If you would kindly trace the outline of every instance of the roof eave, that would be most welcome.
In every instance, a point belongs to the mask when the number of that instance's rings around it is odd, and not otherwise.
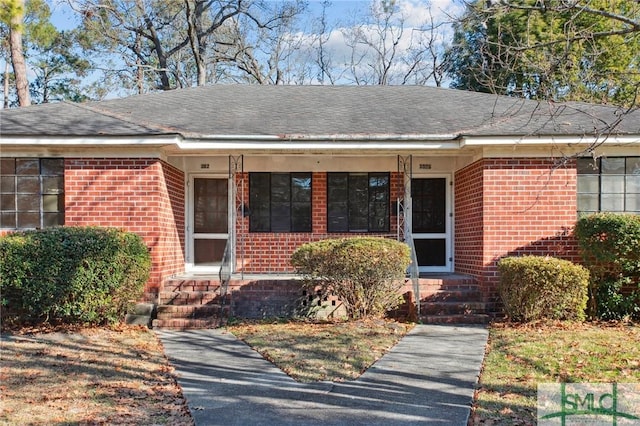
[[[230,150],[255,151],[317,151],[321,150],[332,151],[389,151],[425,149],[440,150],[460,149],[460,143],[457,135],[449,134],[353,134],[285,134],[281,135],[208,135],[192,137],[188,137],[178,143],[178,149],[186,151],[197,150],[226,151]]]
[[[538,146],[554,144],[572,145],[599,144],[615,145],[632,144],[640,144],[640,135],[612,135],[604,136],[582,135],[482,135],[484,136],[445,134],[299,134],[277,135],[206,135],[161,134],[157,135],[98,135],[76,136],[46,135],[2,135],[2,145],[18,147],[27,146],[90,147],[96,148],[112,146],[131,147],[161,147],[176,154],[203,151],[215,153],[238,152],[272,153],[287,152],[362,152],[373,153],[377,152],[436,151],[458,151],[465,148],[480,148],[484,146],[498,146],[515,145]]]
[[[460,147],[463,148],[467,146],[471,147],[492,146],[517,145],[556,145],[560,144],[565,145],[587,145],[600,144],[613,145],[640,144],[640,134],[627,134],[625,135],[497,135],[475,136],[468,135],[460,137]]]
[[[9,135],[3,134],[0,140],[3,145],[18,146],[63,146],[86,147],[121,146],[165,146],[171,144],[177,144],[182,139],[180,135],[172,134],[134,135],[73,135],[69,136],[61,135]]]

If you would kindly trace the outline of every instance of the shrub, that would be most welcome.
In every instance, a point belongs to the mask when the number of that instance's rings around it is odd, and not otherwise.
[[[366,237],[356,237],[354,238],[331,239],[305,244],[299,247],[292,255],[292,263],[299,273],[306,277],[305,284],[308,289],[315,291],[319,288],[322,295],[333,294],[342,302],[350,319],[382,316],[389,310],[396,308],[403,301],[400,292],[405,274],[410,261],[410,251],[406,244],[390,239]]]
[[[597,298],[598,302],[597,309],[597,317],[604,320],[640,319],[640,286],[636,285],[636,289],[630,292],[622,290],[632,287],[630,278],[623,278],[616,281],[603,281],[598,287]]]
[[[619,319],[636,312],[635,317],[640,316],[637,312],[640,308],[640,296],[638,290],[640,283],[640,216],[636,215],[605,213],[601,213],[583,217],[578,220],[574,231],[585,266],[589,269],[591,276],[589,289],[590,303],[590,314],[600,316],[604,314],[603,319]],[[620,309],[616,314],[617,305]]]
[[[35,231],[16,232],[0,238],[0,288],[6,308],[3,313],[5,319],[10,318],[19,323],[50,322],[97,324],[116,323],[141,296],[150,271],[150,257],[147,249],[139,236],[119,230],[91,227],[58,227]]]
[[[587,289],[589,277],[589,272],[583,267],[564,260],[548,257],[530,256],[502,258],[498,263],[498,268],[500,275],[499,293],[503,301],[506,313],[514,320],[527,322],[542,319],[584,320],[587,300]]]

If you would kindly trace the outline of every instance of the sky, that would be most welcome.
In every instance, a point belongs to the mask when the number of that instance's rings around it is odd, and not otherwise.
[[[408,17],[407,21],[409,25],[423,21],[428,14],[429,6],[436,17],[436,18],[445,14],[450,14],[455,15],[461,11],[462,7],[462,2],[453,0],[396,0],[398,5]],[[70,10],[66,0],[46,0],[52,11],[52,22],[61,30],[73,28],[78,24],[79,20],[77,16]],[[327,10],[329,18],[339,22],[342,18],[346,18],[369,7],[372,1],[352,0],[332,0],[330,6]],[[309,5],[312,13],[318,13],[321,9],[323,0],[308,0]],[[169,1],[179,1],[177,0],[166,0]]]
[[[400,46],[408,45],[412,33],[411,29],[419,27],[429,21],[429,15],[433,14],[434,21],[439,22],[447,20],[446,16],[456,16],[460,14],[463,8],[462,0],[396,0],[396,3],[405,19],[405,30]],[[364,1],[360,0],[333,0],[326,10],[329,27],[333,29],[325,47],[337,58],[343,53],[344,62],[348,61],[349,52],[345,44],[344,31],[357,20],[358,15],[366,11],[372,4],[371,0]],[[79,25],[79,19],[76,13],[71,10],[67,0],[46,0],[52,12],[51,22],[60,30],[66,30],[71,29]],[[319,16],[322,9],[323,0],[308,0],[310,16]],[[314,22],[309,16],[310,22],[307,28],[311,28]],[[0,64],[4,70],[4,58],[0,58]],[[450,38],[445,32],[441,37]],[[376,29],[371,29],[372,35]],[[182,1],[180,0],[165,0],[169,1]]]

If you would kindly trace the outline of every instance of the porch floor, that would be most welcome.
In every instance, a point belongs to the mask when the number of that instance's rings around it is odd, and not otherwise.
[[[231,280],[238,280],[242,281],[249,280],[287,280],[302,279],[301,274],[291,273],[266,273],[262,274],[250,273],[233,273],[231,276]],[[419,279],[468,280],[475,280],[472,276],[453,272],[423,272],[419,274]],[[167,279],[176,280],[180,279],[185,280],[219,280],[220,278],[217,273],[199,273],[190,273],[178,274]]]

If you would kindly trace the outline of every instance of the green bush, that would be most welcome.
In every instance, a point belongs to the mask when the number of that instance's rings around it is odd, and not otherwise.
[[[499,293],[504,304],[505,310],[511,319],[525,322],[543,319],[584,320],[587,300],[587,290],[589,279],[589,272],[583,267],[568,261],[550,257],[532,256],[502,258],[498,263],[498,268],[500,275]]]
[[[592,316],[597,315],[604,319],[619,319],[629,315],[639,318],[640,302],[640,293],[638,289],[640,285],[640,216],[636,215],[605,213],[600,213],[583,217],[578,220],[574,231],[584,263],[591,273],[589,292],[590,300],[589,311]],[[616,314],[616,305],[620,308]]]
[[[622,291],[631,287],[632,283],[630,278],[623,278],[616,281],[603,281],[598,287],[597,298],[598,302],[597,309],[597,317],[604,320],[640,319],[640,286],[636,285],[635,291]]]
[[[19,323],[56,322],[68,323],[101,324],[117,322],[141,296],[150,271],[150,258],[148,250],[139,236],[119,230],[93,227],[58,227],[35,231],[16,232],[0,238],[0,290],[3,300],[3,318]]]
[[[293,253],[291,262],[298,271],[306,277],[305,284],[312,292],[319,288],[322,295],[332,294],[342,302],[350,319],[370,317],[381,317],[388,311],[397,307],[403,302],[400,292],[405,274],[410,261],[410,250],[406,244],[390,239],[366,237],[357,237],[353,238],[331,239],[304,244]]]

